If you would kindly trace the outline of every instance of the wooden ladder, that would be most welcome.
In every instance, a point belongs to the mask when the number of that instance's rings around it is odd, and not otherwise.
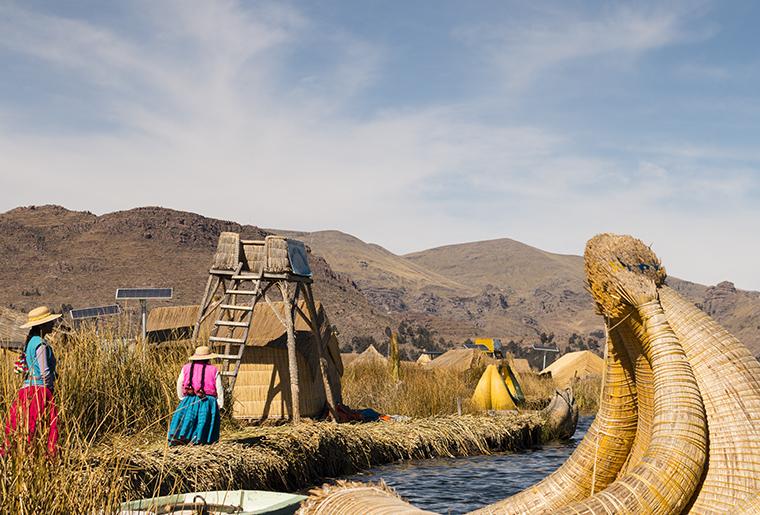
[[[262,275],[241,272],[243,264],[239,263],[234,273],[226,285],[223,300],[219,306],[218,318],[214,323],[209,339],[210,345],[218,352],[221,363],[221,368],[220,372],[224,380],[226,391],[230,393],[233,391],[240,367],[249,333],[252,324],[254,311],[256,304],[262,295]]]

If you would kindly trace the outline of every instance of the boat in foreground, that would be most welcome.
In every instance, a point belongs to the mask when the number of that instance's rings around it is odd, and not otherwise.
[[[221,490],[219,491],[195,492],[157,497],[126,502],[120,506],[119,515],[150,515],[167,514],[206,515],[227,514],[250,515],[258,514],[277,515],[292,515],[306,497],[302,495],[276,492],[252,490]]]

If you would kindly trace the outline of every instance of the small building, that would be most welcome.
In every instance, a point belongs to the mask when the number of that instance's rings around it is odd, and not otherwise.
[[[519,376],[528,375],[534,372],[527,359],[523,358],[512,358],[509,363],[512,370]]]
[[[362,353],[342,353],[341,356],[344,366],[367,365],[375,363],[381,365],[386,365],[388,361],[386,357],[381,354],[371,343]]]
[[[490,364],[494,364],[497,362],[481,350],[477,348],[460,348],[450,350],[446,352],[434,359],[425,366],[431,368],[449,369],[458,372],[463,372],[473,368]]]
[[[551,364],[541,371],[541,375],[549,374],[557,386],[563,388],[571,384],[574,379],[583,379],[592,376],[601,376],[604,368],[604,360],[600,357],[592,352],[587,350],[570,352],[563,355]]]
[[[437,351],[423,350],[416,361],[416,363],[422,365],[426,364],[430,362],[434,359],[443,354],[441,351]]]
[[[285,327],[275,312],[283,314],[283,302],[272,302],[271,306],[264,302],[256,303],[233,394],[233,416],[240,419],[255,420],[289,418],[292,404],[288,370],[287,335]],[[316,340],[307,322],[300,317],[295,317],[295,335],[299,376],[300,416],[315,417],[323,413],[326,401],[319,365],[319,351]],[[154,308],[148,315],[147,330],[149,341],[160,342],[190,338],[199,312],[199,305]],[[337,338],[321,304],[317,302],[316,306],[319,328],[326,347],[327,372],[331,390],[340,402],[343,366]],[[205,340],[217,316],[208,316],[201,328],[201,338]],[[301,301],[298,306],[306,313],[306,306]]]
[[[26,314],[9,308],[0,307],[0,348],[17,350],[22,348],[25,342],[28,333],[28,329],[21,329],[19,326],[25,323],[27,320]]]

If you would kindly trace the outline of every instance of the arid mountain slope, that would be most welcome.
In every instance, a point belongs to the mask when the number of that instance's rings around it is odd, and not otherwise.
[[[564,347],[571,341],[601,339],[601,323],[584,288],[583,264],[581,257],[553,254],[507,239],[452,245],[401,256],[336,230],[311,233],[285,232],[304,240],[312,248],[311,265],[314,271],[316,294],[325,304],[332,321],[340,328],[343,347],[366,345],[371,337],[383,343],[385,326],[403,327],[404,347],[413,357],[414,349],[444,340],[455,344],[471,337],[498,337],[528,345],[539,342],[542,334],[555,334],[555,343]],[[226,230],[239,232],[248,238],[260,238],[268,232],[259,228],[162,208],[140,208],[98,216],[54,206],[19,208],[0,215],[0,305],[25,311],[41,303],[78,307],[112,303],[115,288],[129,286],[173,286],[175,293],[174,304],[198,303],[219,233]],[[670,278],[670,283],[747,343],[756,355],[760,353],[760,293],[736,290],[730,282],[709,287]]]
[[[199,303],[218,236],[223,231],[240,232],[245,238],[260,238],[268,233],[258,228],[204,217],[195,214],[154,207],[140,208],[98,216],[88,212],[74,212],[54,205],[16,209],[0,215],[0,304],[25,311],[43,302],[55,307],[66,306],[80,307],[113,303],[116,287],[174,287],[173,304]],[[332,320],[349,340],[355,335],[374,335],[379,339],[389,321],[374,310],[349,277],[334,271],[320,256],[311,256],[311,263],[315,276],[315,293],[324,303]]]
[[[365,243],[352,236],[334,231],[321,231],[313,233],[298,233],[318,254],[326,256],[334,268],[351,276],[374,305],[380,307],[394,318],[405,318],[433,329],[440,336],[454,341],[476,336],[496,336],[529,344],[538,342],[541,333],[555,333],[555,343],[565,346],[574,333],[586,339],[600,339],[601,319],[595,314],[591,298],[586,292],[582,257],[549,253],[510,239],[502,239],[445,246],[399,257],[376,245]],[[671,285],[726,326],[752,349],[755,354],[760,354],[760,293],[736,290],[730,282],[709,287],[670,277]],[[429,281],[427,289],[407,276],[410,264],[415,265],[415,272]],[[463,285],[453,292],[440,278]]]

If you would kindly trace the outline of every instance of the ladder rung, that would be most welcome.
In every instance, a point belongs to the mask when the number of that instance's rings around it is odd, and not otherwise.
[[[248,327],[250,323],[246,322],[231,321],[223,320],[218,320],[214,323],[219,326],[238,327]]]
[[[259,291],[253,290],[241,290],[231,289],[225,291],[226,294],[243,295],[257,295]]]
[[[224,337],[210,336],[208,341],[217,342],[230,343],[234,344],[238,344],[242,345],[245,344],[245,340]]]
[[[225,360],[232,360],[236,361],[241,359],[243,355],[235,354],[231,354],[229,355],[220,355],[219,354],[218,359]]]
[[[219,373],[223,376],[228,377],[235,377],[236,375],[236,373],[231,371],[222,371]]]
[[[223,304],[219,307],[222,309],[236,310],[245,311],[252,311],[254,307],[248,306],[231,305],[225,304]]]
[[[250,273],[248,274],[243,274],[233,275],[232,278],[234,280],[257,280],[262,278],[262,274]]]
[[[265,240],[242,240],[241,238],[240,243],[243,245],[263,245],[265,244]]]

